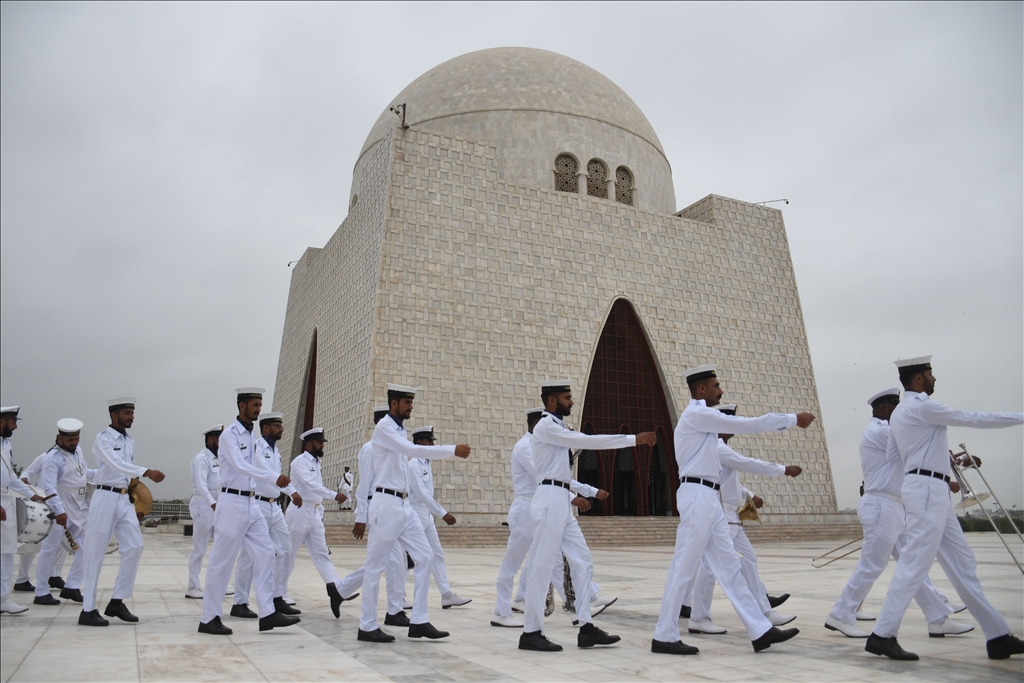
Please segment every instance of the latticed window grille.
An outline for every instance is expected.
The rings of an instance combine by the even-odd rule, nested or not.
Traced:
[[[579,193],[579,188],[578,174],[579,168],[579,163],[572,155],[566,154],[561,154],[556,157],[555,164],[555,190],[564,192]]]
[[[593,159],[588,162],[587,169],[588,174],[587,185],[587,195],[602,198],[608,198],[607,183],[609,174],[607,166],[601,161],[597,159]]]
[[[633,206],[633,175],[625,166],[619,166],[616,171],[616,180],[615,185],[616,201]]]

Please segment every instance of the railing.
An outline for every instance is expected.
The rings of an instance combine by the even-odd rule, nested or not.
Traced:
[[[161,518],[166,517],[181,520],[191,519],[188,503],[179,503],[155,501],[151,510],[147,517],[154,517]]]

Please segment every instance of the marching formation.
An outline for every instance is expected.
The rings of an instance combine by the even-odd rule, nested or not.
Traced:
[[[299,550],[304,546],[324,583],[332,615],[340,619],[342,605],[361,596],[357,640],[386,645],[395,639],[379,622],[378,600],[382,572],[386,577],[387,606],[383,626],[402,629],[409,638],[442,639],[451,635],[430,623],[427,599],[433,579],[445,610],[472,602],[453,592],[434,517],[454,525],[457,519],[435,500],[432,460],[470,457],[469,444],[437,445],[433,426],[407,431],[417,390],[389,383],[386,404],[373,409],[373,437],[359,450],[353,537],[367,537],[365,564],[342,578],[331,559],[323,521],[325,500],[351,510],[354,476],[347,466],[338,491],[324,485],[321,463],[328,435],[318,426],[300,434],[301,448],[285,475],[278,445],[283,435],[283,415],[262,410],[263,388],[236,389],[237,418],[201,431],[204,447],[191,461],[193,540],[185,598],[202,600],[199,633],[229,636],[222,609],[235,574],[231,618],[258,620],[260,632],[298,624],[302,613],[287,591]],[[946,427],[999,428],[1024,424],[1022,413],[973,413],[949,408],[931,398],[936,383],[929,356],[896,362],[900,384],[869,397],[872,415],[859,447],[865,485],[857,513],[865,530],[861,558],[823,624],[827,630],[865,642],[865,651],[899,660],[919,659],[896,641],[903,614],[914,599],[927,617],[929,637],[968,634],[974,627],[951,618],[965,608],[981,627],[992,660],[1024,653],[1024,644],[984,594],[972,555],[949,499],[960,488],[949,476],[952,465],[980,466],[980,460],[948,450]],[[2,447],[2,613],[15,615],[28,610],[10,598],[11,589],[34,592],[34,606],[62,605],[60,598],[82,604],[78,624],[102,628],[112,618],[138,623],[128,606],[144,545],[134,501],[141,477],[159,484],[166,475],[136,463],[136,445],[129,432],[134,420],[134,397],[108,400],[110,425],[96,436],[91,450],[97,467],[91,470],[79,445],[83,423],[70,417],[59,421],[54,445],[16,475],[11,440],[19,419],[19,406],[0,408]],[[681,640],[680,619],[691,635],[725,634],[710,616],[714,584],[719,583],[740,619],[755,653],[797,637],[796,616],[775,611],[790,595],[768,596],[753,548],[743,529],[741,511],[755,513],[764,501],[740,483],[739,472],[771,477],[800,477],[802,468],[745,457],[728,445],[733,436],[809,427],[816,417],[808,412],[741,417],[736,404],[720,405],[724,392],[715,365],[701,365],[684,373],[690,396],[674,430],[679,523],[650,649],[654,654],[696,655],[700,649]],[[555,587],[575,615],[578,648],[615,645],[621,638],[602,629],[594,619],[616,600],[598,597],[593,558],[575,514],[610,494],[573,478],[573,451],[655,447],[657,434],[582,434],[566,424],[574,404],[570,381],[541,383],[540,405],[525,411],[526,431],[512,449],[509,465],[515,498],[508,513],[509,541],[498,571],[490,626],[521,629],[519,649],[553,653],[564,649],[545,635],[545,617],[551,615]],[[116,580],[102,616],[97,606],[99,575],[114,538],[121,557]],[[896,568],[878,618],[865,613],[860,606],[892,557]],[[951,601],[933,586],[927,573],[936,559],[962,602]],[[38,555],[34,587],[28,575],[33,555],[18,546],[34,546]],[[415,579],[411,602],[404,593],[410,567]],[[67,580],[62,578],[63,560],[74,554]],[[13,576],[16,553],[23,553],[18,577]],[[205,585],[199,580],[208,550]],[[857,624],[875,621],[870,632]]]

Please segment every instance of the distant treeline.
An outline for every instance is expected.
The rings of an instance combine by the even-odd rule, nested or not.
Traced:
[[[991,532],[993,529],[992,524],[986,516],[982,515],[972,515],[970,516],[958,516],[962,530],[966,532]],[[1005,516],[1000,513],[995,513],[991,516],[999,529],[1000,533],[1006,533],[1011,534],[1015,532],[1010,520]],[[1011,510],[1009,514],[1018,529],[1024,532],[1024,511]]]

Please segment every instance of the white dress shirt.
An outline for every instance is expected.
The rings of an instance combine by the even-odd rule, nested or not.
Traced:
[[[534,429],[531,442],[533,464],[536,471],[536,483],[549,479],[569,483],[572,479],[572,475],[568,449],[611,450],[636,446],[636,437],[632,435],[590,435],[579,433],[568,428],[561,417],[545,411]]]
[[[1024,413],[1003,413],[971,412],[952,409],[930,398],[926,393],[906,391],[903,399],[891,414],[889,422],[894,442],[902,458],[905,472],[920,468],[948,475],[950,469],[946,426],[952,426],[987,429],[1004,428],[1024,423]]]
[[[47,504],[56,515],[67,513],[58,493],[59,488],[72,495],[79,496],[84,501],[87,480],[96,475],[96,470],[88,468],[80,447],[76,447],[73,453],[55,445],[51,450],[41,456],[42,460],[38,476],[38,485],[44,492],[44,496],[48,497]]]
[[[718,434],[750,434],[771,431],[782,431],[796,424],[796,414],[768,414],[758,417],[744,417],[728,415],[714,408],[708,408],[703,399],[691,399],[680,418],[674,433],[675,454],[680,478],[688,476],[718,482],[721,465],[718,448]]]
[[[431,446],[414,444],[407,440],[405,425],[399,425],[389,413],[375,426],[371,441],[373,449],[374,477],[374,486],[401,492],[407,492],[407,466],[408,458],[421,458],[432,460],[452,457],[455,452],[455,445],[439,445]]]
[[[27,479],[30,485],[38,485],[40,471],[47,456],[50,451],[46,451],[38,456],[25,468],[21,472],[20,477],[23,481]]]
[[[430,461],[420,458],[413,458],[409,460],[408,467],[409,500],[410,504],[422,507],[435,516],[443,518],[448,512],[433,498],[434,482]]]
[[[356,523],[366,524],[368,516],[368,501],[373,496],[374,476],[372,442],[366,442],[361,448],[357,456],[358,470],[360,479],[355,491],[356,505],[354,513]]]
[[[528,432],[519,439],[513,449],[511,457],[511,464],[514,492],[516,496],[532,499],[536,491],[539,480],[533,463],[532,434]],[[569,480],[571,490],[585,497],[591,497],[596,495],[600,489],[575,480]]]
[[[291,466],[291,478],[295,488],[303,500],[303,510],[308,503],[311,509],[319,506],[324,498],[335,499],[337,492],[323,485],[320,459],[314,457],[311,453],[304,451],[293,460]]]
[[[254,491],[254,481],[260,481],[275,485],[281,474],[268,471],[263,466],[254,463],[256,438],[253,431],[249,431],[237,418],[224,431],[219,439],[218,457],[221,473],[221,487],[245,491]]]
[[[718,439],[718,450],[721,466],[719,483],[723,505],[735,509],[745,504],[747,496],[750,492],[741,485],[738,474],[739,471],[771,477],[782,476],[785,472],[785,465],[769,462],[747,457],[738,453],[725,443],[722,439]]]
[[[891,439],[890,425],[887,421],[872,417],[863,435],[859,448],[865,492],[882,492],[900,498],[905,469],[898,450],[894,446],[891,450],[887,447]]]
[[[34,494],[30,488],[16,476],[13,470],[13,451],[10,439],[4,437],[0,437],[0,458],[2,458],[3,463],[0,469],[0,489],[5,494],[16,493],[30,499]],[[6,510],[9,516],[13,510]]]
[[[191,472],[193,488],[193,496],[205,501],[207,505],[212,507],[217,501],[221,489],[219,459],[209,449],[205,448],[192,459],[191,466]]]
[[[123,434],[110,426],[97,435],[92,449],[93,455],[97,458],[98,465],[95,481],[96,485],[105,485],[117,488],[127,488],[130,478],[141,478],[148,469],[134,464],[135,454],[134,440],[127,431]]]
[[[281,473],[281,457],[276,443],[272,446],[262,436],[255,442],[255,449],[254,464],[262,467],[275,476],[275,480]],[[277,500],[282,492],[290,496],[296,492],[296,488],[291,484],[282,489],[276,485],[263,481],[254,481],[254,490],[257,495]]]

